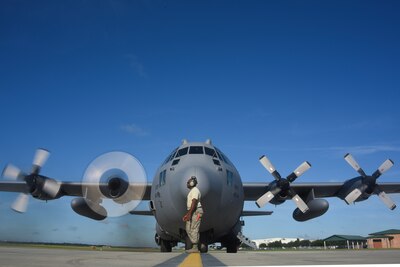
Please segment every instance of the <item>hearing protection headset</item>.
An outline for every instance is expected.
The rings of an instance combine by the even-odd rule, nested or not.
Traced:
[[[190,187],[192,187],[196,186],[198,182],[197,183],[197,179],[196,176],[192,176],[189,180],[188,183]]]

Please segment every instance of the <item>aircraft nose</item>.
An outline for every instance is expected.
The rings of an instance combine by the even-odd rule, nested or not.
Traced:
[[[185,198],[186,198],[189,191],[187,187],[187,182],[192,176],[196,177],[198,182],[197,187],[199,190],[201,194],[202,198],[206,196],[208,194],[210,187],[209,175],[207,175],[206,171],[201,169],[202,168],[191,168],[186,171],[183,176],[184,178],[181,184],[181,191]]]

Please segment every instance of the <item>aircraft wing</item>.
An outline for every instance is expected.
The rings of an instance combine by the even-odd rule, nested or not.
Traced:
[[[63,195],[72,196],[83,196],[82,193],[82,186],[88,186],[88,184],[84,184],[77,182],[63,182],[60,190]],[[145,191],[143,196],[143,200],[150,200],[151,185],[149,182],[145,187]],[[99,185],[102,186],[108,186],[105,184],[103,185]],[[133,185],[131,185],[131,187],[136,187]],[[91,185],[94,186],[100,186],[98,185]]]
[[[274,212],[270,211],[249,211],[245,210],[244,212],[243,210],[241,216],[245,217],[246,216],[261,216],[270,215]]]
[[[83,193],[82,186],[88,187],[93,186],[108,186],[105,184],[85,184],[78,182],[59,182],[60,186],[60,191],[56,198],[64,196],[71,196],[82,197]],[[26,193],[30,192],[25,182],[21,181],[0,181],[0,191],[9,192],[13,192]],[[149,183],[145,185],[145,191],[143,196],[143,200],[150,200],[151,184]]]
[[[154,213],[152,211],[140,210],[133,210],[129,212],[130,214],[135,215],[153,216],[154,216]]]
[[[302,197],[306,198],[309,193],[312,189],[314,191],[314,195],[316,198],[329,197],[336,197],[339,191],[344,183],[304,183],[298,184],[294,183],[290,186],[296,193]],[[250,201],[254,201],[267,192],[267,188],[268,184],[264,183],[243,183],[244,192],[245,200]],[[400,193],[400,183],[381,183],[379,185],[381,189],[387,193]]]
[[[13,192],[28,193],[28,188],[25,182],[18,182],[4,181],[0,181],[0,191],[9,192]]]

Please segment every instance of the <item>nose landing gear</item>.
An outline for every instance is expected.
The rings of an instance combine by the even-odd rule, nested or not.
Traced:
[[[199,251],[202,253],[207,253],[208,251],[208,244],[204,243],[200,243],[198,246]]]

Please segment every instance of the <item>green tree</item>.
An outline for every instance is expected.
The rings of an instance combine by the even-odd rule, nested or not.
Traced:
[[[259,246],[260,250],[261,249],[267,248],[267,244],[263,243],[262,242]]]
[[[311,241],[307,240],[303,240],[299,242],[299,246],[302,247],[309,247],[311,245]]]
[[[281,241],[274,241],[276,242],[272,242],[268,244],[268,247],[271,248],[282,248],[283,246]]]
[[[314,247],[323,247],[324,245],[324,241],[322,240],[316,240],[312,242],[311,241],[311,246]]]

